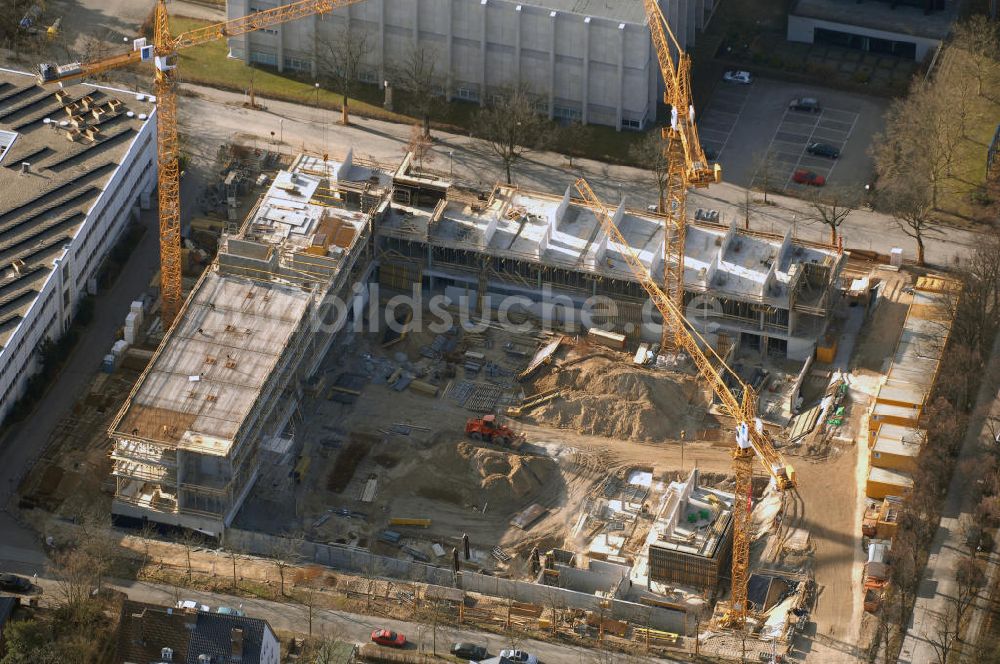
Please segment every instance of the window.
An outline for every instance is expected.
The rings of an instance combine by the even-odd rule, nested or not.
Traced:
[[[277,58],[274,54],[258,52],[251,52],[251,61],[260,64],[272,66],[277,66]]]
[[[642,130],[642,120],[624,119],[623,117],[621,124],[623,129]]]
[[[479,101],[479,93],[477,89],[465,86],[459,86],[456,90],[456,96],[461,99],[472,101]]]
[[[312,62],[308,60],[304,60],[299,58],[289,57],[284,57],[284,66],[290,69],[302,71],[312,71]]]
[[[555,106],[554,111],[554,115],[556,118],[574,121],[578,121],[582,120],[582,110],[560,106]]]

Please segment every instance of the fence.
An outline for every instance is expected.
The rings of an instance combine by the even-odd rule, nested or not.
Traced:
[[[374,554],[366,549],[344,545],[318,543],[305,540],[296,540],[300,558],[336,569],[375,576],[402,579],[448,587],[458,587],[465,591],[549,607],[601,611],[602,598],[594,595],[556,587],[470,572],[455,573],[449,568],[436,566]],[[686,612],[613,599],[603,608],[605,617],[630,622],[664,631],[687,634],[694,625]],[[286,538],[231,528],[225,534],[225,546],[248,553],[265,556],[288,549]]]

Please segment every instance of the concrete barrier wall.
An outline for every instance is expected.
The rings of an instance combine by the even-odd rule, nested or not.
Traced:
[[[336,569],[388,578],[401,579],[448,587],[458,587],[470,592],[535,604],[548,608],[553,607],[600,611],[602,599],[598,596],[567,589],[470,572],[454,574],[450,568],[433,566],[417,562],[373,554],[366,549],[344,545],[316,543],[305,540],[297,540],[301,561],[309,561]],[[643,605],[614,598],[604,610],[608,617],[662,630],[684,634],[695,627],[685,612]],[[287,551],[286,538],[231,528],[226,531],[224,542],[226,547],[256,555],[268,556],[277,551]]]

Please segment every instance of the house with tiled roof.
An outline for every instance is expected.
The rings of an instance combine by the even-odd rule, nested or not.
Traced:
[[[183,609],[126,601],[123,605],[114,664],[280,664],[280,646],[276,636],[266,620],[237,615],[227,615],[191,609]]]

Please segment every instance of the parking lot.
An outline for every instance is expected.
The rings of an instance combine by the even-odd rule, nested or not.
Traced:
[[[719,82],[698,122],[699,134],[707,153],[713,153],[723,168],[723,180],[742,186],[759,185],[765,177],[771,188],[796,193],[812,187],[792,182],[792,176],[796,170],[805,170],[823,177],[827,187],[863,187],[871,178],[873,172],[869,149],[873,136],[883,128],[883,114],[888,101],[881,98],[768,79],[755,78],[749,86]],[[820,113],[789,110],[789,101],[799,97],[814,97],[820,101]],[[841,153],[837,160],[806,153],[806,145],[819,142],[829,144]]]

